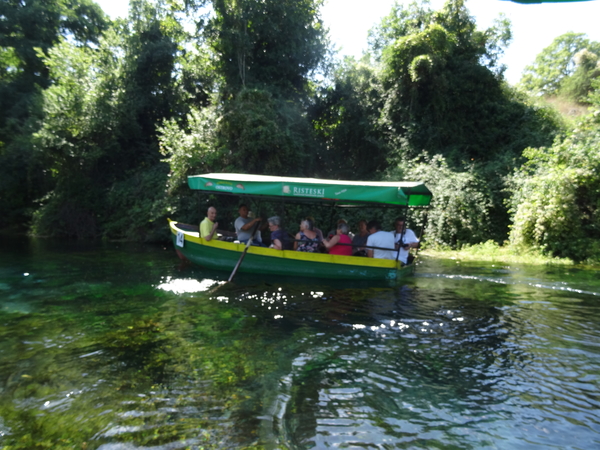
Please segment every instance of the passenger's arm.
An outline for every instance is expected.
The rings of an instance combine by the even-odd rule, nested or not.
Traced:
[[[410,243],[409,246],[411,248],[418,248],[420,244],[419,240],[417,238],[417,240]]]
[[[210,241],[215,236],[218,226],[218,222],[214,222],[213,226],[209,235],[205,236],[206,241]]]
[[[339,243],[340,237],[340,236],[336,234],[331,239],[322,241],[324,245],[327,249],[329,249]]]
[[[260,218],[256,218],[241,227],[241,230],[245,231],[249,231],[256,222],[261,220]]]

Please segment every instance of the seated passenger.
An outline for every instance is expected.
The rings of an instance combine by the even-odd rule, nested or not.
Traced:
[[[330,254],[351,256],[353,251],[352,242],[348,234],[349,232],[349,226],[344,222],[339,223],[337,228],[336,233],[331,239],[322,241],[324,245]]]
[[[353,236],[352,242],[354,254],[356,256],[366,256],[366,250],[365,248],[369,234],[367,227],[367,222],[364,220],[360,220],[358,223],[358,228],[359,230],[357,234]]]
[[[281,221],[278,216],[274,216],[270,218],[269,217],[268,222],[269,228],[271,232],[271,248],[279,250],[285,250],[289,249],[289,240],[286,231],[281,228]]]
[[[200,237],[206,239],[206,241],[210,241],[215,237],[218,226],[218,222],[215,221],[217,214],[217,209],[211,206],[207,211],[207,216],[200,224],[199,229],[200,233]]]
[[[367,240],[367,256],[372,258],[389,259],[396,260],[396,255],[394,237],[392,233],[381,230],[381,226],[379,222],[374,219],[367,224],[367,228],[370,234]],[[373,247],[375,248],[368,248]]]
[[[252,230],[256,227],[256,231],[254,235],[253,242],[254,245],[259,245],[260,243],[256,238],[260,235],[257,224],[261,222],[261,218],[249,218],[249,210],[246,204],[241,204],[238,210],[240,216],[235,220],[234,224],[236,232],[238,239],[241,243],[246,244],[250,238],[252,234]]]
[[[312,221],[311,222],[313,225],[313,231],[317,233],[317,236],[320,238],[321,242],[324,238],[324,237],[322,232],[323,231],[316,227],[314,218],[312,216],[308,216],[307,215],[306,220]]]
[[[306,219],[300,222],[300,230],[295,237],[296,241],[294,243],[294,250],[305,252],[319,252],[319,246],[322,240],[314,230],[313,227],[313,221]]]
[[[340,219],[337,221],[336,228],[334,229],[329,231],[328,236],[327,234],[327,239],[331,239],[333,237],[337,234],[337,227],[342,223],[347,224],[347,221],[344,219]],[[348,235],[350,238],[351,239],[353,238],[353,234],[349,231],[348,230]]]

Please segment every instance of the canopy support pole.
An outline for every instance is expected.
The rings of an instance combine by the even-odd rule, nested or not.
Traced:
[[[428,216],[427,212],[429,211],[425,210],[424,215],[424,217],[420,232],[419,239],[419,245],[416,250],[415,254],[415,258],[418,254],[419,250],[421,246],[421,241],[424,231],[425,226],[426,228]]]
[[[410,203],[410,189],[411,188],[407,189],[407,197],[406,212],[402,215],[403,221],[403,226],[401,234],[401,238],[399,242],[397,251],[396,260],[397,262],[399,259],[399,255],[403,245],[403,240],[405,235],[405,231],[407,227],[408,212]],[[408,263],[408,258],[407,261]]]
[[[329,230],[334,229],[334,230],[338,228],[336,226],[335,228],[333,224],[334,216],[336,209],[337,203],[334,203],[332,209],[331,207],[330,221]],[[328,236],[323,236],[326,238],[328,238]]]

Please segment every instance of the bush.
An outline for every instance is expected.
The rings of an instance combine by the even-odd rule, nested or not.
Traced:
[[[512,178],[511,210],[514,214],[510,238],[512,243],[528,245],[540,249],[548,255],[559,257],[567,257],[576,261],[600,258],[600,129],[596,123],[583,129],[577,130],[563,140],[557,140],[553,147],[536,149],[530,148],[523,153],[529,160],[522,169],[517,171]]]
[[[141,170],[131,175],[128,179],[113,184],[106,196],[105,211],[104,216],[99,219],[102,226],[103,237],[111,239],[125,239],[131,241],[152,241],[166,240],[169,236],[166,218],[167,199],[165,194],[168,166],[162,163],[145,170]]]
[[[424,182],[434,195],[431,206],[427,213],[427,222],[425,230],[425,238],[427,242],[439,246],[448,246],[452,248],[459,248],[466,244],[474,244],[487,241],[490,236],[490,210],[492,206],[491,195],[484,180],[472,169],[461,172],[455,171],[449,167],[445,159],[440,155],[432,156],[425,155],[411,162],[406,166],[397,168],[397,172],[393,178],[420,181]],[[412,226],[418,226],[423,224],[425,220],[425,210],[416,210],[410,220]]]

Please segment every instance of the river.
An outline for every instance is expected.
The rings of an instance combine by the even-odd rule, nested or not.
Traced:
[[[111,243],[97,244],[1,237],[0,246],[0,447],[6,449],[307,449],[318,448],[419,449],[600,449],[600,271],[590,268],[512,265],[421,259],[414,276],[395,286],[239,276],[233,284],[222,283],[228,275],[180,265],[171,247]]]

